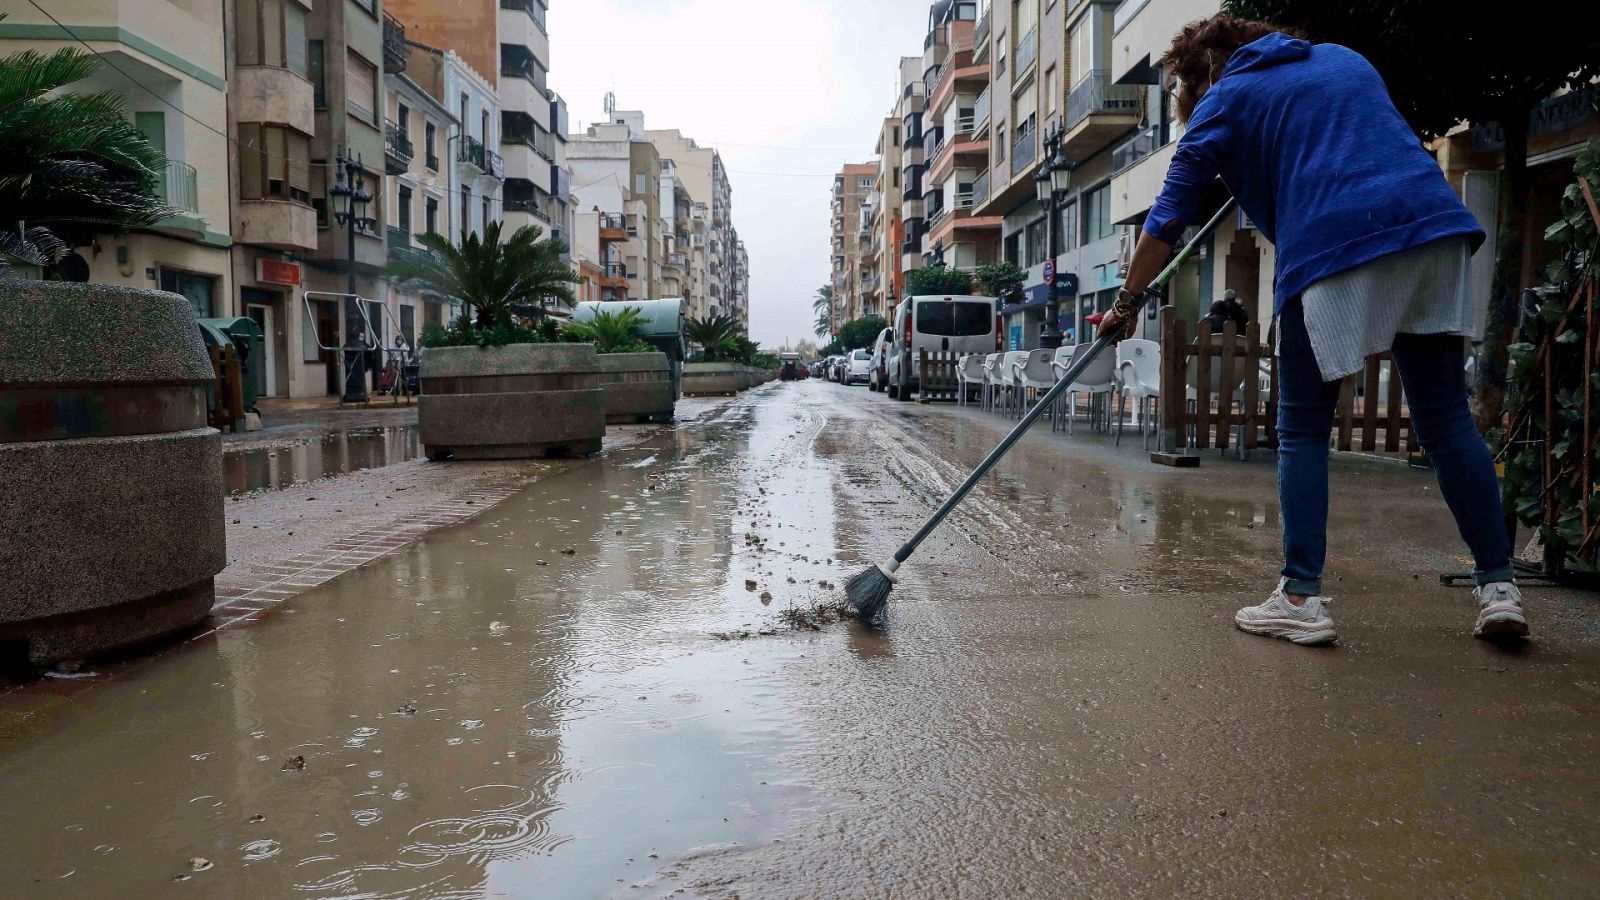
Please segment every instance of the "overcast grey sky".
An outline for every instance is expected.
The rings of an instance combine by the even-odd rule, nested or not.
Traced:
[[[735,225],[746,244],[751,266],[751,337],[768,347],[812,336],[811,296],[828,278],[830,176],[844,163],[870,160],[878,128],[894,101],[899,56],[921,53],[929,4],[922,0],[551,0],[549,21],[552,49],[550,85],[568,101],[573,130],[601,118],[604,93],[615,90],[620,108],[644,110],[649,128],[678,128],[702,144],[718,147],[731,176]]]

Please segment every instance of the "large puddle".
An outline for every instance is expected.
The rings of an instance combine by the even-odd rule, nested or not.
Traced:
[[[414,459],[422,453],[416,426],[393,427],[345,430],[316,439],[286,446],[255,448],[225,452],[223,459],[224,487],[229,496],[263,490],[272,490],[349,472],[386,466]]]

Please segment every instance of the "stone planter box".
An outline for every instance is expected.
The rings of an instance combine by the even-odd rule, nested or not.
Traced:
[[[193,626],[207,616],[214,602],[214,577],[226,564],[220,434],[206,424],[206,387],[214,376],[190,303],[176,294],[122,287],[18,280],[0,282],[0,523],[0,642],[20,642],[35,666],[76,659],[143,642]]]
[[[683,376],[683,392],[685,396],[704,396],[733,395],[749,386],[744,367],[736,363],[718,363],[699,362],[685,364]]]
[[[670,361],[664,352],[651,351],[634,353],[602,354],[598,356],[601,383],[604,389],[607,422],[611,424],[628,424],[642,422],[670,422],[674,415],[676,392]]]
[[[458,347],[426,349],[422,358],[420,372],[419,425],[425,454],[431,459],[495,459],[585,455],[600,451],[606,424],[605,393],[600,382],[599,359],[593,344],[518,344],[501,347]]]

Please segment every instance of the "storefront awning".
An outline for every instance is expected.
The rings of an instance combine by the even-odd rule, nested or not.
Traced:
[[[1002,306],[1001,315],[1009,315],[1047,306],[1049,302],[1049,287],[1041,283],[1024,288],[1024,297],[1020,302]],[[1057,302],[1074,301],[1079,291],[1078,275],[1071,273],[1059,273],[1057,277]]]

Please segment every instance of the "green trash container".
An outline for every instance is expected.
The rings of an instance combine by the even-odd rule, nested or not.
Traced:
[[[207,318],[198,320],[203,339],[208,346],[222,346],[225,341],[232,342],[241,362],[242,384],[244,404],[247,409],[254,409],[259,395],[259,374],[256,369],[265,363],[264,336],[256,322],[247,317],[226,318]]]

